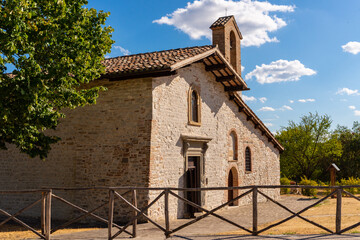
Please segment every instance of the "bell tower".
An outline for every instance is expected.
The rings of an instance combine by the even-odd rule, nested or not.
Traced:
[[[235,20],[234,16],[224,16],[226,17],[221,17],[216,20],[210,27],[212,31],[212,45],[218,45],[220,51],[230,63],[240,76],[241,74],[241,43],[242,36],[240,31]]]

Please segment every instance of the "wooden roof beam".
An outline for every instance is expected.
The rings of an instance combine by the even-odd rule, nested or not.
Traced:
[[[226,68],[226,65],[224,64],[214,64],[216,65],[205,66],[205,70],[207,71],[211,71],[220,70]]]
[[[235,76],[234,75],[231,75],[227,76],[217,77],[216,80],[217,82],[221,82],[235,80]]]
[[[249,88],[247,88],[243,86],[233,86],[229,87],[225,87],[225,91],[246,91],[251,89]]]

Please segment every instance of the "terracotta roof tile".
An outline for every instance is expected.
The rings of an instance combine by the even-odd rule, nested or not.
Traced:
[[[138,72],[162,70],[170,68],[170,66],[186,59],[192,57],[210,50],[216,47],[211,45],[207,45],[205,46],[200,46],[167,50],[155,52],[144,53],[105,59],[103,63],[105,64],[107,74],[122,74]]]
[[[230,16],[226,16],[218,18],[210,27],[211,28],[220,27],[218,26],[223,26],[234,16],[232,15]]]

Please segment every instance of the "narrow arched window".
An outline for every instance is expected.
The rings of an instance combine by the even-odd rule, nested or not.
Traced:
[[[231,160],[237,160],[238,158],[238,150],[237,137],[235,132],[233,130],[230,134],[231,142],[231,149],[230,147],[231,155]]]
[[[237,53],[236,39],[235,35],[233,31],[231,31],[230,34],[230,62],[232,66],[236,71],[237,69],[237,60],[236,51]]]
[[[191,120],[194,122],[198,122],[198,110],[199,112],[198,105],[198,95],[196,91],[194,90],[193,89],[191,96]]]
[[[200,97],[198,91],[193,89],[190,89],[189,94],[189,123],[192,124],[196,125],[200,125],[201,121],[201,115],[200,111],[201,111],[200,101]]]
[[[252,171],[251,155],[251,152],[249,147],[246,147],[245,154],[245,170],[248,171]]]

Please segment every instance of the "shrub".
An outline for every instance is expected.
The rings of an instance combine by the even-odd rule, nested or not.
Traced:
[[[283,185],[290,185],[291,181],[286,177],[282,177],[281,179],[280,177],[280,184]],[[290,192],[290,188],[281,188],[281,189],[280,193],[283,194],[289,194]]]
[[[340,183],[338,184],[343,186],[348,185],[360,185],[360,179],[358,178],[350,177],[347,179],[341,179]],[[353,194],[360,193],[360,189],[358,188],[347,188],[343,189]]]
[[[319,180],[318,183],[319,186],[329,186],[329,182],[323,182]],[[331,193],[331,189],[329,188],[325,188],[327,189],[323,189],[324,193],[327,195]]]
[[[313,188],[302,188],[301,190],[303,195],[308,196],[316,196],[316,195],[318,191],[317,189]],[[302,185],[316,186],[318,185],[316,181],[308,179],[307,178],[305,175],[303,179],[302,177],[301,180],[299,184]]]

